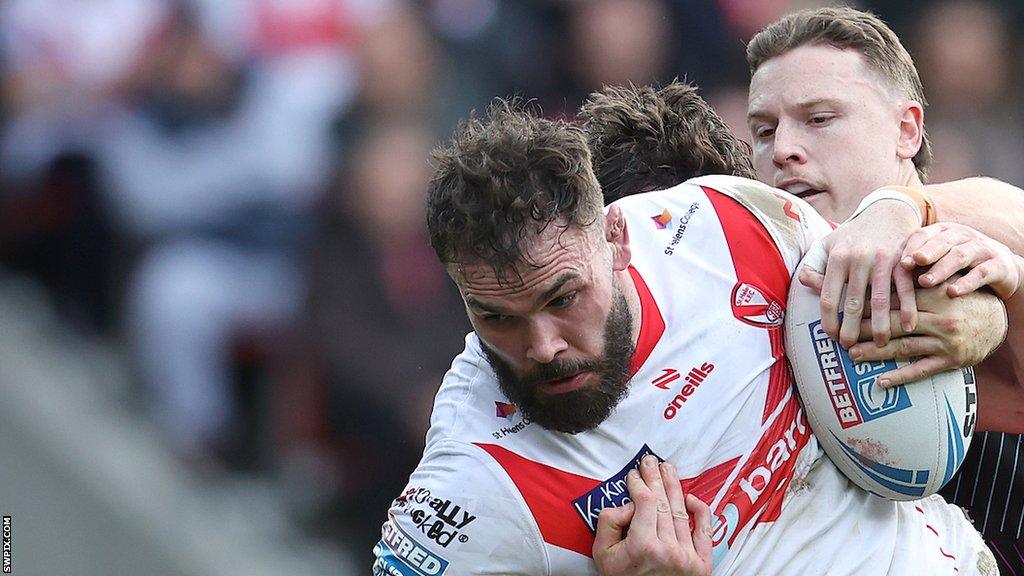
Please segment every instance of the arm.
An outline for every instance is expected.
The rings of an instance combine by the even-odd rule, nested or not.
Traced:
[[[1024,255],[1024,190],[991,178],[976,177],[940,184],[927,185],[924,189],[934,208],[936,221],[957,223],[969,226],[1007,246],[1015,254]]]
[[[974,364],[984,359],[977,367],[979,394],[978,429],[1022,433],[1024,425],[1024,330],[1008,330],[1005,344],[989,357],[990,344],[998,345],[1002,339],[992,339],[1002,327],[1003,311],[992,307],[993,295],[975,290],[987,285],[1004,301],[1006,318],[1010,328],[1024,316],[1024,292],[1019,289],[1024,277],[1024,259],[1014,254],[1004,245],[971,228],[959,224],[941,223],[922,228],[911,235],[902,254],[901,265],[907,272],[919,266],[926,267],[919,281],[923,288],[917,301],[920,321],[909,335],[899,327],[897,318],[892,318],[894,339],[881,346],[876,343],[861,343],[849,349],[853,357],[862,352],[867,354],[864,359],[923,357],[912,364],[891,373],[892,382],[897,384],[916,380],[942,370]],[[872,326],[862,321],[861,334],[870,333]],[[953,275],[966,269],[964,276],[956,279]]]
[[[1024,291],[1019,289],[1024,281],[1024,258],[1013,253],[1003,244],[969,227],[957,224],[939,223],[919,230],[911,236],[904,251],[903,266],[909,268],[919,266],[926,269],[919,282],[924,286],[934,286],[961,270],[968,270],[964,276],[949,284],[947,292],[950,297],[971,297],[979,287],[987,286],[1004,301],[1008,318],[1012,325],[1017,318],[1024,318]],[[1024,331],[1018,329],[1009,331],[1004,345],[991,357],[976,368],[982,392],[979,399],[979,429],[1024,433],[1024,361]]]
[[[866,206],[868,198],[854,216],[825,241],[828,264],[822,286],[822,317],[824,330],[847,347],[858,341],[859,318],[869,306],[874,320],[872,330],[876,342],[883,346],[889,338],[889,291],[894,282],[901,307],[901,322],[907,331],[916,323],[912,281],[908,271],[898,266],[904,243],[921,226],[940,220],[970,226],[1006,245],[1013,252],[1024,255],[1024,190],[989,178],[969,178],[948,183],[926,186],[923,194],[899,186],[890,188],[898,192],[888,194],[904,200],[883,199]],[[839,311],[845,312],[845,320],[840,327]],[[841,296],[843,287],[849,285],[845,298]],[[803,274],[800,280],[808,284]]]

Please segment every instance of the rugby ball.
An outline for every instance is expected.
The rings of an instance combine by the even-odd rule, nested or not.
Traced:
[[[976,387],[972,368],[952,370],[910,384],[884,389],[875,384],[879,376],[910,361],[853,362],[845,350],[822,330],[818,295],[794,277],[791,283],[784,323],[786,350],[809,423],[818,441],[833,462],[854,484],[877,495],[894,500],[915,500],[937,492],[954,474],[962,462],[969,446],[976,418]],[[797,270],[807,265],[821,272],[827,259],[819,241],[804,258]]]

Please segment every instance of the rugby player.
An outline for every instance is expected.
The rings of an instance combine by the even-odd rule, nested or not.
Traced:
[[[835,221],[845,220],[867,192],[889,183],[920,187],[932,159],[924,129],[924,93],[914,63],[891,29],[872,14],[848,8],[826,8],[797,12],[769,25],[749,42],[746,55],[752,71],[749,98],[749,123],[758,178],[802,196],[823,215]],[[960,471],[941,492],[951,502],[967,507],[996,557],[1004,574],[1024,574],[1024,449],[1024,396],[1020,371],[1024,329],[1012,329],[1024,306],[1024,296],[1019,295],[1022,264],[1022,227],[1015,219],[1013,191],[996,190],[988,197],[936,199],[935,208],[941,218],[965,222],[1007,244],[1004,245],[973,229],[946,223],[925,227],[911,235],[902,254],[887,253],[888,263],[900,258],[907,268],[937,263],[919,281],[929,287],[962,268],[974,268],[950,287],[950,295],[961,294],[987,282],[1005,302],[1011,325],[1006,344],[977,369],[979,385],[979,433]],[[872,323],[875,341],[858,344],[850,352],[867,360],[893,355],[927,357],[916,364],[927,371],[945,366],[934,354],[940,345],[937,330],[884,343],[888,321],[885,282],[872,287]],[[823,315],[833,318],[841,305],[847,312],[842,330],[848,345],[857,339],[858,325],[852,321],[864,300],[839,302],[839,283],[825,283],[822,301]],[[905,332],[894,317],[892,325],[897,336]],[[865,285],[862,273],[856,285]],[[804,283],[820,281],[807,276]]]
[[[541,119],[499,103],[484,121],[470,120],[434,155],[437,163],[427,203],[432,244],[462,293],[474,330],[439,390],[423,459],[389,512],[376,552],[375,572],[469,574],[581,574],[638,568],[609,551],[623,534],[600,530],[618,510],[635,515],[627,539],[647,532],[665,547],[627,550],[626,560],[652,560],[645,568],[708,573],[708,547],[717,574],[837,573],[992,573],[994,560],[964,516],[937,497],[910,504],[883,500],[853,487],[822,454],[793,393],[781,346],[781,321],[788,284],[802,255],[832,228],[802,200],[749,180],[723,176],[700,177],[667,190],[629,196],[604,209],[584,133],[566,123]],[[911,207],[887,197],[867,207],[850,237],[900,228]],[[979,294],[991,318],[1002,318],[1001,303]],[[659,479],[665,476],[682,478],[680,493]],[[1005,326],[990,324],[993,348]],[[684,510],[696,516],[696,530],[690,533]],[[624,506],[631,492],[639,497],[634,510]],[[706,517],[693,496],[712,505]]]

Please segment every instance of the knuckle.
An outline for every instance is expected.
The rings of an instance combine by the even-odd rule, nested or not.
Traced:
[[[862,308],[862,303],[860,299],[856,297],[848,297],[845,302],[844,306],[845,310],[853,312],[860,311]]]
[[[904,358],[908,357],[912,355],[913,349],[910,338],[904,338],[897,341],[896,350],[897,355]]]
[[[647,539],[637,544],[636,550],[635,550],[638,556],[648,558],[653,558],[661,555],[661,550],[659,541]]]
[[[878,293],[872,295],[870,300],[872,308],[887,308],[890,302],[890,298],[889,294]]]
[[[639,506],[652,504],[654,500],[654,495],[646,486],[638,490],[636,494],[632,496],[634,503]]]
[[[958,317],[943,318],[940,324],[945,333],[950,336],[958,336],[962,332],[963,326],[963,319]]]

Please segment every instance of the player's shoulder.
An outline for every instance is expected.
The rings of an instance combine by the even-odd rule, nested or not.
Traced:
[[[483,573],[522,574],[544,574],[548,572],[543,540],[521,497],[501,471],[485,457],[485,452],[472,444],[443,439],[429,446],[403,492],[393,501],[382,529],[381,539],[375,547],[374,574],[405,574],[458,576]]]
[[[427,446],[446,440],[472,442],[490,438],[494,427],[496,410],[508,402],[498,387],[496,375],[488,362],[475,333],[471,332],[465,337],[465,349],[454,358],[451,366],[444,376],[434,400],[427,437]]]
[[[800,258],[810,247],[811,243],[831,232],[832,226],[805,201],[787,192],[757,181],[731,175],[711,175],[691,179],[683,183],[699,187],[710,195],[720,195],[729,197],[751,214],[765,227],[778,247],[787,253],[785,259]]]

